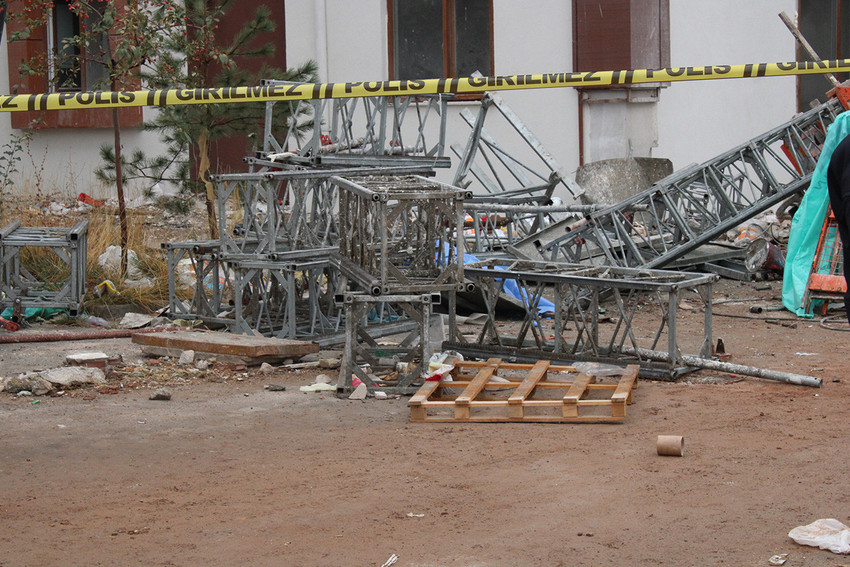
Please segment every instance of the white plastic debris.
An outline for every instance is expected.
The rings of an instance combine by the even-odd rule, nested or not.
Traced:
[[[121,253],[121,247],[116,245],[110,245],[98,258],[98,262],[100,266],[107,270],[118,271],[120,267]],[[138,256],[134,250],[130,249],[127,252],[127,276],[132,279],[136,279],[142,276],[142,274],[138,267]]]
[[[796,543],[825,549],[837,554],[850,554],[850,528],[835,519],[819,519],[811,524],[794,528],[788,534]]]
[[[298,389],[302,392],[308,392],[331,391],[336,391],[336,387],[330,384],[317,383],[314,384],[302,386]]]

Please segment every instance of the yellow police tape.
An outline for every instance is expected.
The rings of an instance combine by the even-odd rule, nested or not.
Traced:
[[[688,67],[675,67],[659,69],[539,74],[463,78],[308,84],[272,84],[260,86],[186,89],[168,89],[133,91],[66,92],[43,94],[0,95],[0,111],[25,111],[194,104],[310,100],[381,96],[418,95],[446,93],[466,94],[490,91],[566,87],[591,87],[701,80],[783,76],[845,72],[850,71],[850,59],[837,60]]]

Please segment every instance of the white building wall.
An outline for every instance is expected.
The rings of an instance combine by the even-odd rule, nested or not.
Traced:
[[[673,83],[661,91],[657,111],[657,145],[651,156],[671,159],[675,168],[707,160],[792,118],[796,107],[796,81],[790,77]],[[710,65],[786,61],[795,60],[795,41],[777,15],[781,10],[793,14],[796,8],[795,0],[751,0],[743,3],[730,0],[673,0],[670,4],[671,62],[673,66]],[[494,0],[494,56],[496,74],[560,72],[572,70],[572,18],[570,2]],[[388,78],[386,1],[382,0],[324,0],[327,35],[327,81],[380,80]],[[573,174],[579,165],[578,96],[573,88],[504,92],[500,94],[569,174]],[[311,58],[317,60],[315,3],[302,0],[287,2],[287,52],[290,65]],[[462,107],[477,111],[477,103],[452,103],[447,142],[464,144],[469,130],[456,116]]]
[[[796,105],[796,83],[793,77],[674,83],[662,91],[657,108],[658,145],[652,156],[671,158],[676,169],[708,159],[792,118]],[[782,9],[793,15],[796,0],[712,0],[672,0],[671,5],[671,63],[675,66],[785,61],[795,59],[795,42],[777,15]],[[381,80],[388,78],[386,0],[289,0],[286,4],[287,60],[291,67],[309,58],[326,63],[319,76],[328,81]],[[501,74],[560,72],[572,70],[572,19],[570,2],[494,0],[495,72]],[[98,147],[112,141],[111,129],[98,130],[39,130],[28,152],[22,155],[20,190],[32,189],[34,179],[43,178],[45,192],[61,192],[72,197],[82,190],[96,197],[111,196],[111,189],[99,186],[92,172],[99,163]],[[573,175],[579,164],[578,101],[574,88],[504,92],[500,94],[561,165],[565,173]],[[446,142],[464,144],[470,130],[456,115],[465,107],[477,113],[477,103],[452,103]],[[160,150],[156,134],[127,129],[122,132],[125,152],[140,147],[151,154]],[[9,92],[5,38],[0,48],[0,92]],[[12,133],[9,114],[0,113],[0,139],[8,141]],[[320,45],[322,34],[327,38],[324,54]]]
[[[796,79],[792,77],[732,79],[673,83],[661,92],[658,114],[659,144],[652,157],[665,157],[671,159],[676,170],[693,163],[701,163],[790,120],[796,112]],[[672,0],[670,4],[671,66],[694,66],[789,61],[795,60],[795,40],[777,14],[783,11],[794,17],[797,0],[713,0],[709,2],[693,0]]]
[[[19,173],[13,176],[15,194],[38,196],[59,200],[75,198],[81,191],[97,199],[115,198],[115,186],[104,186],[94,177],[94,170],[101,165],[100,148],[104,143],[112,145],[113,133],[112,128],[102,129],[41,129],[31,137],[31,142],[18,153],[22,160],[17,166]],[[123,150],[128,153],[139,148],[152,156],[163,150],[155,133],[143,132],[137,128],[123,128],[121,132]],[[24,131],[11,128],[11,113],[0,111],[0,153],[5,151],[13,136],[22,136]],[[6,29],[4,29],[3,38],[0,42],[0,93],[9,93],[8,55],[6,47]],[[128,201],[142,194],[143,186],[132,182],[124,191]],[[149,118],[154,109],[144,108],[144,119]]]
[[[321,0],[316,3],[304,1],[287,2],[287,64],[296,65],[308,59],[319,61],[326,57],[327,69],[323,79],[332,82],[385,80],[389,77],[387,15],[386,0],[365,0],[354,2],[343,0]],[[571,39],[572,33],[571,6],[568,2],[551,3],[545,0],[529,0],[521,3],[495,0],[494,5],[494,57],[496,74],[536,73],[570,71],[572,63]],[[577,128],[577,98],[574,89],[546,89],[529,93],[505,92],[499,94],[561,164],[566,173],[574,172],[577,166],[578,147]],[[449,109],[446,143],[464,145],[471,130],[458,115],[463,108],[478,113],[479,102],[453,102]],[[325,4],[327,54],[323,54],[316,44],[316,37],[321,35],[321,16],[317,13],[316,4]],[[451,180],[449,172],[442,171],[438,176],[445,181]],[[488,118],[488,129],[499,127],[490,123]]]

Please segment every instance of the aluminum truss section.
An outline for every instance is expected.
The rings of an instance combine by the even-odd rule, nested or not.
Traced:
[[[475,337],[464,337],[451,320],[451,339],[442,346],[468,355],[486,358],[497,354],[526,360],[549,359],[567,362],[582,361],[602,362],[620,365],[637,363],[641,365],[642,375],[672,378],[688,370],[682,359],[683,348],[677,329],[676,318],[681,298],[700,303],[705,308],[704,329],[690,348],[704,358],[710,356],[712,343],[711,285],[719,278],[715,275],[656,270],[550,263],[538,261],[492,259],[466,266],[465,274],[482,292],[488,320]],[[497,325],[497,302],[507,286],[511,286],[525,308],[525,317],[515,324]],[[641,349],[667,351],[667,363],[654,362],[640,355]],[[553,311],[544,310],[544,297],[554,304]]]
[[[390,168],[292,169],[284,171],[226,174],[211,176],[215,185],[222,252],[230,254],[254,253],[269,254],[301,249],[320,248],[335,245],[339,239],[336,220],[339,203],[335,185],[328,180],[335,175],[345,175],[349,177],[418,173],[426,175],[434,174],[431,167],[403,166]]]
[[[474,198],[464,202],[465,219],[464,230],[464,238],[467,252],[477,255],[508,252],[518,256],[524,256],[523,250],[514,248],[532,238],[539,239],[542,231],[547,231],[557,226],[561,235],[565,232],[564,223],[568,227],[577,222],[575,218],[576,214],[588,214],[600,208],[595,205],[512,205],[502,204],[489,199]],[[536,256],[536,249],[531,252]]]
[[[360,293],[346,292],[340,298],[345,310],[345,349],[337,387],[340,394],[352,391],[354,376],[364,383],[371,392],[378,390],[394,394],[414,394],[421,385],[423,369],[433,355],[430,334],[433,305],[440,303],[441,294],[407,294],[376,297]],[[379,344],[373,337],[381,325],[368,322],[370,312],[386,309],[389,305],[398,315],[405,315],[417,325],[396,345]],[[368,365],[368,372],[361,366]]]
[[[816,164],[827,128],[843,108],[838,100],[833,100],[796,117],[791,121],[703,164],[673,174],[647,190],[616,205],[589,215],[586,226],[540,245],[539,251],[543,259],[604,265],[662,267],[763,211],[807,187]]]
[[[564,189],[569,200],[576,200],[584,191],[563,173],[560,166],[516,114],[503,101],[499,96],[492,93],[484,93],[477,117],[465,109],[460,114],[471,128],[472,132],[464,149],[454,144],[451,150],[461,159],[451,184],[463,188],[469,188],[477,195],[499,196],[501,203],[550,205],[557,187]],[[519,136],[527,150],[526,155],[510,154],[484,126],[485,121],[491,108],[495,108],[501,116]]]
[[[447,102],[451,95],[424,95],[416,97],[357,97],[344,99],[279,102],[267,102],[262,158],[312,165],[369,165],[378,166],[412,164],[427,165],[434,167],[450,167],[449,157],[444,157]],[[273,122],[274,104],[288,104],[290,120],[276,137]],[[291,84],[278,81],[265,81],[265,84]]]
[[[224,313],[231,309],[230,304],[232,298],[231,273],[227,264],[221,257],[221,246],[219,241],[189,241],[185,242],[162,243],[161,247],[165,250],[168,270],[169,314],[172,318],[198,319],[208,323],[227,325],[229,322]],[[189,288],[192,292],[191,299],[184,301],[180,297]],[[193,285],[188,285],[180,274],[188,274],[193,280]]]
[[[456,239],[463,226],[463,200],[468,196],[465,191],[419,176],[362,178],[355,181],[339,177],[332,177],[332,183],[339,188],[339,261],[344,274],[374,295],[393,293],[423,293],[437,291],[453,291],[464,285],[463,241]]]
[[[224,256],[232,271],[233,303],[233,319],[229,325],[232,333],[259,334],[287,339],[308,338],[339,332],[341,316],[334,302],[334,297],[340,284],[336,269],[329,262],[329,248],[315,250],[305,250],[276,254],[274,261],[256,255],[234,256]]]
[[[73,317],[81,310],[86,289],[87,234],[88,221],[80,221],[71,228],[55,227],[23,227],[16,221],[0,230],[0,306],[5,308],[12,307],[58,308],[68,310]],[[61,269],[56,269],[57,275],[45,277],[45,281],[38,281],[42,274],[30,272],[24,264],[21,254],[27,248],[37,249],[49,248],[64,265]]]

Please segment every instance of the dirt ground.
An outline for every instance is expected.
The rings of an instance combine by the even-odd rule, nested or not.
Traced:
[[[748,313],[752,302],[729,302],[715,307],[714,336],[723,339],[734,363],[821,377],[825,385],[818,389],[700,370],[674,383],[641,380],[623,424],[410,424],[407,399],[353,401],[297,389],[312,382],[316,371],[277,371],[269,377],[236,369],[203,379],[169,371],[152,381],[139,378],[149,366],[128,339],[0,345],[0,376],[60,365],[66,353],[94,349],[124,356],[127,373],[110,382],[119,386],[117,394],[100,393],[93,388],[70,391],[59,397],[21,397],[0,393],[0,565],[152,565],[384,565],[395,554],[398,566],[629,565],[766,565],[773,554],[788,553],[787,567],[849,564],[849,558],[793,543],[788,530],[823,517],[850,523],[850,474],[844,457],[850,432],[850,375],[846,372],[848,335],[783,312]],[[765,290],[726,280],[716,286],[715,299],[761,297],[759,305],[779,305],[780,282]],[[685,457],[659,457],[655,438],[662,433],[685,437]],[[679,333],[699,328],[703,313],[682,312]],[[167,383],[174,393],[170,401],[149,401],[151,387]],[[759,317],[793,318],[797,328],[768,323]],[[268,384],[286,385],[286,391],[268,391]]]

